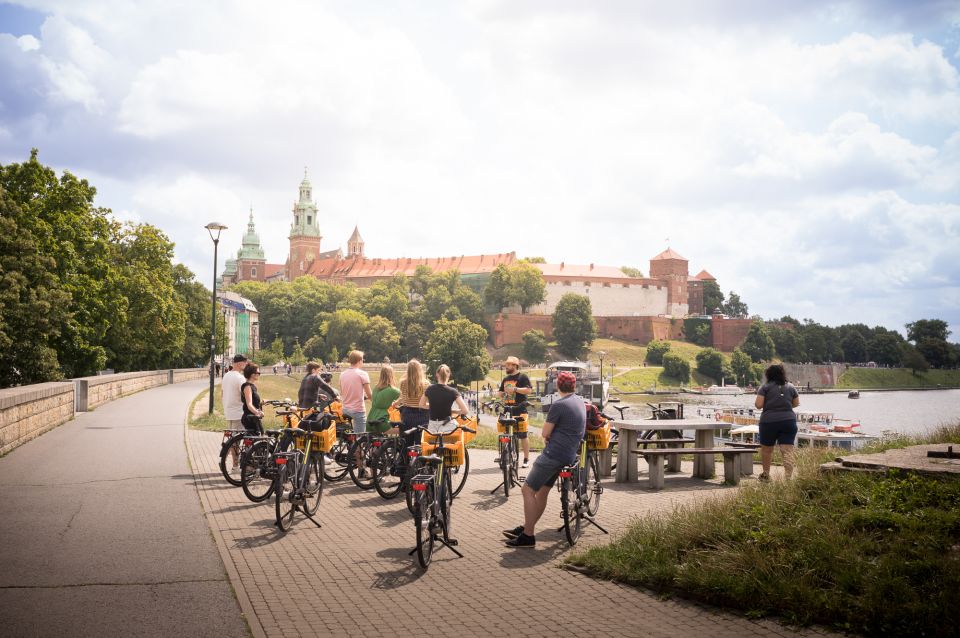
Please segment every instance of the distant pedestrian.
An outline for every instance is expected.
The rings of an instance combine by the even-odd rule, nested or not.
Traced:
[[[798,430],[796,414],[792,409],[799,406],[799,392],[786,378],[784,367],[778,363],[768,367],[765,372],[766,383],[758,389],[754,407],[762,410],[759,423],[759,437],[761,448],[762,473],[757,477],[762,481],[768,481],[774,446],[779,445],[787,478],[791,478],[794,467],[794,447]]]
[[[254,363],[247,363],[243,372],[246,382],[240,387],[243,399],[243,415],[241,421],[247,431],[254,434],[263,434],[262,419],[263,415],[261,399],[257,390],[256,384],[260,376],[260,370],[258,365]]]
[[[238,354],[233,357],[233,364],[231,369],[224,377],[221,383],[221,396],[224,414],[229,429],[242,429],[241,420],[243,413],[241,391],[241,386],[246,381],[242,372],[248,361],[246,355]]]

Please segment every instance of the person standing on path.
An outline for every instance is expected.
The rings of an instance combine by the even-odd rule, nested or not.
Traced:
[[[768,367],[765,372],[767,382],[759,388],[755,400],[755,407],[762,410],[759,423],[759,439],[761,446],[762,473],[757,478],[762,481],[770,481],[769,473],[775,444],[779,445],[787,478],[791,478],[794,467],[794,451],[795,441],[798,430],[796,415],[792,409],[799,406],[799,392],[786,378],[784,367],[778,363]]]
[[[550,492],[562,468],[575,462],[580,449],[586,426],[586,408],[583,400],[575,394],[576,378],[571,372],[560,372],[556,379],[559,398],[552,403],[542,430],[542,435],[546,442],[543,452],[538,456],[521,489],[523,500],[524,524],[510,530],[504,530],[503,534],[508,538],[506,545],[517,548],[531,548],[536,546],[535,526],[544,512]]]
[[[388,411],[401,394],[395,383],[395,374],[391,365],[383,365],[380,371],[378,383],[372,391],[371,407],[367,417],[367,424],[377,421],[382,421],[384,425],[377,427],[382,433],[390,428]]]
[[[365,400],[372,398],[369,375],[362,368],[364,353],[358,350],[349,352],[348,359],[350,367],[341,374],[340,379],[341,400],[343,405],[343,414],[351,416],[353,427],[353,432],[359,434],[366,431],[366,415]]]
[[[527,397],[533,390],[531,382],[528,376],[520,371],[520,360],[514,356],[509,356],[504,363],[507,374],[500,383],[498,395],[504,399],[505,404],[511,407],[510,414],[514,417],[524,416],[528,423],[527,408]],[[521,448],[523,452],[523,460],[522,467],[527,468],[529,464],[529,441],[527,432],[518,432],[514,434],[521,442]]]
[[[259,365],[251,362],[245,366],[243,375],[247,381],[241,387],[241,392],[243,399],[243,415],[241,421],[247,431],[254,434],[263,434],[262,419],[264,415],[262,411],[262,403],[256,385],[260,377]]]
[[[229,429],[237,430],[242,429],[241,419],[243,414],[241,387],[245,381],[243,373],[244,368],[247,363],[247,357],[242,354],[236,354],[233,358],[232,368],[224,377],[221,383],[222,403],[225,417]]]
[[[313,361],[306,363],[306,376],[302,379],[298,394],[298,406],[302,409],[312,408],[317,403],[322,400],[321,394],[326,396],[329,401],[335,398],[339,395],[320,375],[321,365]]]
[[[451,418],[454,403],[461,414],[466,415],[469,411],[460,393],[453,387],[449,383],[451,375],[451,369],[443,363],[437,370],[436,376],[437,382],[429,386],[425,391],[419,402],[420,408],[429,408],[429,417],[431,421],[447,421]]]
[[[400,381],[400,397],[394,402],[394,406],[400,409],[404,430],[408,430],[418,426],[427,426],[429,419],[429,410],[419,407],[421,398],[429,384],[423,366],[417,359],[411,359],[408,363],[405,377]],[[409,435],[404,435],[404,446],[407,447],[421,444],[421,431],[417,430]]]

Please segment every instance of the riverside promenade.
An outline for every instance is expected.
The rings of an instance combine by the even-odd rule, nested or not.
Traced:
[[[393,636],[405,634],[548,636],[570,634],[612,636],[810,636],[831,634],[815,628],[794,631],[770,620],[756,620],[680,600],[661,600],[654,594],[558,568],[570,549],[555,528],[560,524],[558,499],[553,494],[539,530],[537,549],[512,550],[504,546],[499,530],[515,526],[521,519],[521,494],[488,494],[500,480],[492,451],[471,450],[471,476],[453,508],[453,529],[465,558],[440,549],[427,573],[408,554],[414,543],[413,523],[402,500],[384,501],[374,492],[361,492],[350,481],[326,483],[318,516],[320,530],[298,513],[293,530],[283,535],[274,525],[273,501],[256,505],[221,478],[217,465],[220,434],[183,429],[187,406],[206,383],[190,382],[153,389],[107,404],[29,443],[0,460],[0,531],[6,541],[0,551],[0,625],[4,636],[242,636],[265,636]],[[599,519],[615,535],[635,517],[656,514],[698,499],[721,497],[736,488],[685,478],[653,494],[639,485],[606,484]],[[578,548],[611,538],[588,526]],[[430,608],[443,610],[439,621]]]

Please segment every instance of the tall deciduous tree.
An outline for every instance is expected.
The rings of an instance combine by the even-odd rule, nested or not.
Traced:
[[[722,312],[724,301],[724,295],[716,281],[706,279],[703,283],[703,293],[704,313],[711,314],[718,312]]]
[[[730,368],[737,383],[745,385],[757,384],[760,378],[757,372],[757,367],[753,363],[751,357],[739,348],[735,348],[732,354],[730,362]]]
[[[697,371],[702,374],[711,378],[718,382],[723,379],[724,356],[720,352],[712,348],[705,348],[696,354]]]
[[[492,272],[488,283],[484,290],[484,302],[499,312],[510,303],[510,275],[505,264],[499,264]]]
[[[800,330],[795,327],[782,327],[774,324],[768,327],[769,333],[773,341],[776,354],[785,361],[799,363],[807,360],[805,348]],[[781,320],[781,323],[789,323]]]
[[[741,301],[740,296],[731,290],[726,301],[722,308],[724,313],[731,317],[747,317],[749,313],[747,304]]]
[[[868,353],[870,359],[879,365],[896,367],[900,366],[902,362],[903,352],[901,348],[902,339],[894,334],[888,333],[886,334],[876,334],[868,343]]]
[[[541,270],[532,264],[524,262],[520,262],[509,266],[510,286],[510,300],[521,307],[521,311],[524,315],[529,308],[542,302],[546,299],[545,284]]]
[[[774,343],[762,321],[754,321],[751,325],[743,342],[740,347],[742,351],[748,355],[755,362],[768,361],[773,357],[775,349]]]
[[[922,319],[906,324],[907,332],[907,339],[917,344],[925,338],[929,338],[942,341],[946,341],[950,333],[947,322],[937,319]]]
[[[676,354],[667,352],[663,357],[664,374],[669,377],[674,379],[682,383],[688,382],[690,377],[690,366],[688,361]]]
[[[902,358],[904,366],[912,370],[912,374],[916,376],[929,370],[929,364],[925,358],[915,347],[908,343],[904,343],[901,345],[903,352]]]
[[[867,340],[860,331],[852,330],[846,334],[841,341],[841,346],[844,356],[844,361],[850,363],[865,363],[867,360]]]
[[[586,349],[596,338],[597,331],[596,324],[592,316],[592,306],[590,300],[585,296],[567,293],[560,300],[555,309],[552,320],[554,338],[557,342],[557,349],[566,356],[577,358],[581,357]]]
[[[185,265],[177,264],[173,266],[173,287],[179,301],[185,312],[185,333],[183,349],[174,364],[178,367],[189,367],[202,366],[208,361],[211,318],[211,291],[195,279],[195,275]]]
[[[546,357],[547,351],[547,341],[543,331],[539,330],[532,330],[525,332],[522,336],[523,343],[522,352],[524,358],[531,362],[538,363],[543,362]]]
[[[424,346],[424,356],[432,375],[440,364],[447,364],[451,369],[454,382],[465,385],[485,377],[491,366],[491,359],[485,348],[488,333],[483,327],[462,318],[454,320],[441,319],[437,321]]]

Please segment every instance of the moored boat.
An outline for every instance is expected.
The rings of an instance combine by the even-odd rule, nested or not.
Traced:
[[[546,413],[553,401],[559,397],[556,386],[556,377],[559,372],[572,372],[577,380],[576,393],[599,407],[606,405],[609,397],[609,382],[605,379],[601,379],[599,370],[595,369],[589,362],[575,361],[558,361],[550,364],[547,369],[545,379],[536,381],[536,392],[540,398],[542,410]]]
[[[860,422],[848,419],[836,418],[833,413],[823,412],[797,412],[798,429],[797,446],[832,447],[844,449],[857,449],[879,438],[859,431]],[[749,441],[756,441],[759,430],[760,410],[749,408],[714,408],[714,420],[733,425],[728,434],[716,438],[718,443],[737,441],[743,442],[743,436],[754,435]]]

